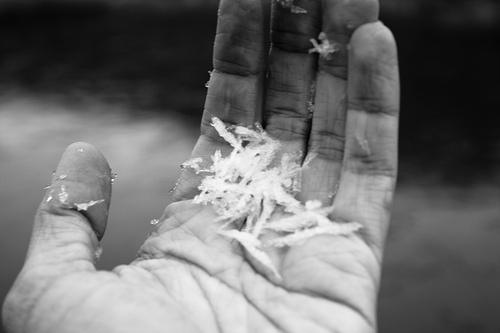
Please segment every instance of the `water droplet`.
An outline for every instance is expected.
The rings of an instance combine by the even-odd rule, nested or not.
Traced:
[[[64,204],[67,203],[68,197],[69,196],[67,192],[66,193],[66,189],[65,185],[62,185],[59,193],[58,196],[59,201]]]
[[[154,219],[150,221],[150,224],[154,226],[158,224],[159,224],[160,220],[158,219]]]
[[[311,101],[308,102],[308,108],[307,106],[309,114],[309,115],[307,116],[312,117],[313,113],[314,113],[315,105],[312,101]]]
[[[176,191],[178,186],[178,181],[169,191],[169,193],[172,193]]]
[[[328,197],[329,199],[333,199],[337,194],[338,193],[340,184],[338,182],[335,186],[333,193],[331,193]]]
[[[371,151],[370,146],[368,140],[367,140],[364,138],[357,136],[356,139],[356,141],[359,147],[361,153],[365,156],[369,156],[371,155]]]
[[[205,87],[208,88],[209,88],[210,84],[210,80],[212,77],[213,71],[209,70],[208,72],[210,79],[206,82]]]
[[[53,194],[53,190],[51,190],[48,197],[47,196],[46,202],[48,203],[53,199],[52,192]]]
[[[116,173],[112,173],[111,176],[111,183],[114,184],[114,183],[118,178],[118,174]]]
[[[99,244],[94,253],[94,257],[96,261],[99,260],[103,252],[103,248],[101,244]]]

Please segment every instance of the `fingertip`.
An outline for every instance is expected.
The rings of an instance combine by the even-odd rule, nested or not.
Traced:
[[[96,171],[100,175],[111,176],[111,169],[104,155],[93,145],[85,142],[75,142],[68,146],[64,152],[58,167],[58,169],[65,167],[65,163],[70,162],[69,168],[76,168],[81,173],[89,171]]]
[[[64,214],[65,211],[75,211],[80,213],[87,218],[98,238],[102,239],[106,227],[110,202],[112,177],[111,170],[106,159],[100,151],[92,145],[84,142],[76,142],[67,147],[62,156],[41,206],[41,210],[58,215]]]
[[[349,109],[362,110],[371,113],[380,113],[390,115],[397,115],[399,112],[399,100],[400,96],[399,77],[398,59],[396,42],[392,33],[387,27],[380,22],[376,22],[363,25],[357,29],[353,35],[350,46],[348,87],[349,105]]]
[[[371,66],[375,63],[383,63],[393,65],[397,64],[397,48],[395,39],[390,29],[384,25],[380,20],[376,22],[361,25],[353,34],[350,45],[351,55],[351,60],[354,62],[364,64]]]

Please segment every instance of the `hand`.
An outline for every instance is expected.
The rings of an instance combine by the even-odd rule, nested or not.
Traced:
[[[335,206],[334,219],[363,223],[362,233],[347,237],[318,236],[301,245],[273,254],[273,260],[284,280],[278,283],[270,281],[250,263],[238,245],[218,235],[216,216],[210,207],[196,205],[189,201],[180,201],[169,206],[156,230],[140,249],[138,258],[129,265],[116,267],[112,272],[96,271],[94,264],[99,242],[105,230],[111,191],[111,173],[105,158],[92,146],[81,143],[71,145],[63,155],[52,183],[36,215],[33,235],[25,264],[6,300],[3,311],[4,321],[9,332],[240,332],[376,332],[376,304],[384,243],[396,177],[399,85],[396,47],[390,31],[379,22],[377,0],[326,0],[322,1],[300,0],[294,3],[307,10],[307,14],[296,14],[276,3],[270,17],[267,2],[260,0],[222,0],[214,56],[214,67],[206,102],[200,137],[192,155],[206,157],[218,149],[229,150],[209,125],[210,117],[217,116],[226,122],[248,125],[262,121],[268,132],[283,141],[286,150],[316,155],[303,177],[301,199],[319,199]],[[317,37],[322,30],[339,48],[328,60],[309,53],[309,39]],[[175,195],[180,199],[191,199],[200,180],[186,169],[181,176]],[[268,54],[268,25],[272,25],[272,52]],[[86,211],[76,203],[93,203]],[[309,101],[314,101],[314,110],[311,115]]]

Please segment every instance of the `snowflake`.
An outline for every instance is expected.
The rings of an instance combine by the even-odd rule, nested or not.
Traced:
[[[223,223],[220,234],[239,242],[250,256],[264,268],[266,272],[279,280],[281,277],[265,250],[270,247],[283,247],[299,245],[317,235],[347,236],[359,230],[362,226],[357,222],[339,223],[331,221],[328,216],[332,213],[334,207],[323,207],[320,201],[313,200],[302,203],[295,198],[301,173],[314,157],[308,158],[301,166],[299,157],[292,154],[280,154],[281,143],[272,138],[257,124],[254,129],[238,126],[227,127],[219,118],[212,118],[212,125],[223,139],[231,145],[234,150],[224,158],[219,150],[211,158],[212,165],[206,169],[201,169],[202,159],[198,158],[185,162],[182,166],[191,168],[198,174],[202,173],[206,174],[199,187],[200,193],[194,198],[195,203],[212,205],[218,215],[218,220]]]
[[[309,40],[313,44],[313,48],[309,49],[309,53],[317,53],[324,58],[330,61],[332,54],[339,51],[339,49],[338,45],[329,41],[326,35],[326,33],[322,32],[321,32],[318,37],[319,43],[314,39]]]

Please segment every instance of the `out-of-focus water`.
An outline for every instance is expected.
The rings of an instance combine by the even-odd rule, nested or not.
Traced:
[[[178,174],[179,166],[188,156],[197,134],[197,119],[168,110],[161,112],[141,112],[119,104],[89,100],[83,103],[62,102],[58,98],[17,96],[0,100],[0,251],[3,255],[0,265],[0,300],[2,300],[21,266],[28,243],[33,215],[61,153],[68,144],[75,141],[89,141],[103,151],[118,176],[114,185],[109,224],[103,244],[104,250],[100,265],[104,269],[130,261],[151,228],[149,221],[159,216],[170,199],[169,192]],[[416,180],[406,182],[397,190],[392,228],[388,240],[380,300],[380,332],[484,332],[499,333],[500,327],[497,311],[500,307],[500,209],[498,204],[500,189],[486,186],[454,187],[450,185],[422,183]]]
[[[417,181],[399,187],[397,192],[391,229],[387,243],[380,301],[380,332],[471,332],[500,332],[500,321],[498,317],[500,306],[500,211],[499,205],[500,189],[487,186],[450,187],[439,184],[423,185]]]
[[[49,182],[52,171],[57,165],[61,153],[68,144],[77,141],[86,141],[95,145],[105,154],[118,178],[113,186],[113,201],[110,213],[110,220],[105,238],[101,266],[108,268],[119,263],[126,263],[132,258],[150,228],[149,221],[162,213],[165,206],[169,201],[169,190],[174,186],[180,163],[188,158],[195,136],[197,124],[186,125],[186,119],[181,119],[173,112],[166,111],[165,115],[143,113],[139,116],[131,116],[125,107],[94,102],[87,106],[62,105],[48,99],[17,98],[0,102],[0,210],[1,214],[0,233],[0,251],[5,254],[0,281],[0,297],[4,296],[5,291],[21,264],[30,233],[31,221],[36,208],[44,193],[43,189]]]

